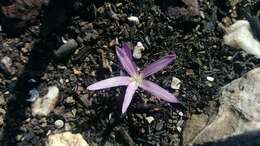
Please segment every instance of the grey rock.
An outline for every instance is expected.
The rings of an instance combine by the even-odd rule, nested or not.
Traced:
[[[183,134],[183,145],[195,145],[197,144],[202,145],[210,143],[212,144],[219,145],[237,146],[239,145],[243,146],[250,145],[254,145],[260,141],[260,80],[260,68],[256,68],[248,73],[242,77],[233,81],[229,84],[223,87],[219,95],[220,105],[217,115],[211,121],[212,118],[201,117],[201,115],[193,115],[191,119],[188,121],[186,123]]]
[[[54,52],[55,56],[59,59],[61,59],[68,56],[69,55],[75,51],[78,46],[78,43],[73,39],[71,39],[69,40],[61,46],[55,51]]]
[[[199,133],[203,128],[205,128],[208,122],[208,116],[204,114],[199,114],[201,115],[192,115],[190,119],[186,121],[185,127],[183,133],[183,144],[186,145],[194,139]]]

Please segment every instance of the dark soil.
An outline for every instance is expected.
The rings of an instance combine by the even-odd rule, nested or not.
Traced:
[[[242,51],[224,45],[222,39],[224,33],[218,24],[224,19],[243,19],[243,13],[236,14],[227,0],[222,1],[216,0],[199,1],[199,14],[180,0],[175,1],[167,0],[128,0],[118,1],[114,0],[109,3],[100,0],[92,2],[80,0],[72,1],[68,0],[64,1],[54,0],[48,6],[44,6],[38,11],[39,15],[32,20],[26,17],[22,20],[10,21],[2,14],[1,24],[3,28],[1,34],[0,57],[9,56],[14,63],[9,70],[1,69],[0,80],[0,94],[4,96],[7,103],[1,107],[6,112],[2,131],[2,146],[8,146],[19,145],[24,146],[31,145],[36,146],[43,145],[48,133],[57,133],[67,130],[82,134],[90,145],[162,145],[179,146],[181,142],[181,131],[177,131],[177,127],[182,127],[184,122],[192,113],[202,113],[209,114],[217,108],[218,102],[216,96],[221,87],[252,69],[260,65],[260,61]],[[123,70],[115,53],[115,45],[109,43],[117,38],[121,42],[126,41],[134,45],[140,40],[146,48],[141,59],[135,60],[141,69],[142,68],[167,54],[173,52],[177,53],[177,59],[165,69],[149,78],[164,88],[177,95],[182,104],[171,104],[164,101],[160,101],[145,92],[138,90],[126,114],[121,116],[121,102],[126,88],[122,87],[92,92],[86,90],[87,86],[100,80],[119,75]],[[28,91],[34,88],[38,89],[41,95],[45,94],[47,85],[57,85],[60,90],[59,103],[53,112],[47,117],[32,117],[30,103],[25,101],[28,96]],[[77,50],[70,56],[59,59],[52,53],[63,44],[61,37],[68,39],[75,39],[79,45]],[[244,0],[239,4],[239,8],[247,7],[252,15],[256,15],[258,8],[256,2]],[[172,76],[179,78],[182,82],[181,89],[177,91],[170,88]],[[137,25],[126,20],[128,16],[138,16],[141,23]],[[65,127],[56,130],[54,123],[58,119],[65,121]],[[151,115],[155,120],[149,124],[145,118]],[[103,65],[105,61],[112,62],[111,69]],[[215,77],[214,82],[208,82],[207,76]],[[35,83],[30,82],[30,79],[36,79]]]

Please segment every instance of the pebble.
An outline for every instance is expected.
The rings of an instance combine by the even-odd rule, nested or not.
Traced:
[[[132,23],[139,24],[140,23],[139,18],[135,16],[131,16],[127,18],[129,22],[134,22]]]
[[[154,117],[150,116],[149,116],[145,118],[149,124],[153,122],[155,120]]]
[[[206,77],[208,81],[213,82],[214,80],[214,78],[209,76]]]
[[[230,61],[234,59],[233,58],[232,56],[228,56],[227,59],[228,60]]]
[[[12,65],[12,61],[10,57],[6,56],[4,56],[1,60],[2,65],[3,64],[8,68]]]
[[[158,131],[161,131],[163,129],[163,125],[164,123],[160,120],[156,125],[155,129]]]
[[[69,123],[65,123],[65,131],[68,131],[72,129],[71,125]]]
[[[0,105],[4,105],[6,103],[5,100],[4,96],[2,95],[0,95]]]
[[[61,40],[64,44],[68,42],[62,35]]]
[[[177,129],[180,133],[182,130],[182,128],[181,127],[177,127]]]
[[[78,46],[78,43],[73,39],[71,39],[69,40],[61,46],[55,51],[54,52],[55,56],[59,59],[61,59],[68,56],[70,54],[74,52]]]
[[[142,43],[141,42],[137,42],[137,44],[134,48],[133,53],[133,57],[137,59],[140,59],[142,56],[142,51],[146,50],[145,49]]]
[[[180,89],[181,84],[181,80],[175,77],[172,77],[171,87],[172,89],[176,89],[176,90]]]
[[[105,5],[106,11],[107,9],[107,14],[108,14],[110,18],[117,20],[119,20],[119,18],[117,14],[113,11],[110,3],[106,3]]]
[[[183,112],[179,112],[179,114],[178,112],[179,116],[183,117],[182,116],[184,115]]]
[[[63,127],[64,126],[64,122],[61,120],[56,120],[54,124],[57,129],[59,129]]]
[[[37,115],[42,116],[46,116],[53,110],[57,103],[59,95],[59,90],[57,86],[52,86],[48,87],[48,92],[45,96],[41,98],[37,98],[35,102],[32,105],[32,115],[35,116]]]
[[[6,75],[11,75],[11,68],[12,62],[11,58],[10,58],[7,56],[6,56],[2,58],[0,62],[0,72],[2,72]]]
[[[26,101],[33,102],[40,96],[39,91],[37,89],[33,89],[29,91],[30,98],[29,96],[28,100],[27,98]]]
[[[72,96],[68,96],[65,100],[66,103],[71,104],[75,103],[75,101],[73,97]]]
[[[114,39],[110,41],[109,46],[110,47],[112,47],[116,45],[119,45],[119,42],[117,37],[115,38]]]

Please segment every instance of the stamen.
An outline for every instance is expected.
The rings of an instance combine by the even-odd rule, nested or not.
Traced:
[[[137,75],[133,75],[131,78],[132,83],[133,82],[138,86],[142,84],[143,80],[142,76],[138,74]]]

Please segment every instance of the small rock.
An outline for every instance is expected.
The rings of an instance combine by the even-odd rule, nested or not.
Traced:
[[[88,146],[90,145],[86,142],[81,134],[73,134],[70,132],[65,132],[63,133],[51,135],[49,135],[45,145],[48,146]]]
[[[38,99],[32,104],[32,115],[35,116],[37,115],[42,116],[47,116],[54,108],[58,100],[59,94],[59,89],[55,86],[51,86],[48,88],[48,92],[44,97],[40,98],[36,98]]]
[[[55,56],[59,59],[61,59],[68,56],[69,55],[75,51],[78,46],[78,43],[73,39],[68,40],[65,44],[64,44],[61,46],[55,51],[54,52]]]
[[[228,28],[226,28],[226,35],[224,35],[224,43],[232,47],[236,48],[240,48],[247,52],[248,53],[254,55],[258,58],[260,58],[260,44],[258,40],[254,38],[252,32],[249,22],[245,20],[239,20]]]
[[[4,96],[2,95],[0,95],[0,105],[4,105],[6,103],[5,100]]]
[[[110,41],[109,46],[110,47],[112,47],[116,45],[119,45],[119,42],[117,36],[116,38]]]
[[[178,115],[182,117],[183,116],[183,112],[179,112]]]
[[[153,122],[154,121],[154,117],[150,116],[149,116],[145,118],[149,124]]]
[[[61,40],[64,44],[68,42],[62,35]]]
[[[159,120],[157,124],[156,125],[155,129],[158,131],[161,131],[162,130],[164,126],[164,122],[160,120]]]
[[[134,58],[139,59],[142,57],[142,51],[146,50],[145,49],[142,43],[141,42],[137,42],[137,44],[134,48],[133,55]]]
[[[115,20],[119,20],[119,18],[117,14],[113,11],[110,3],[106,3],[105,6],[105,8],[109,17],[115,19]]]
[[[8,68],[10,68],[12,64],[12,61],[10,57],[6,56],[1,59],[1,63],[3,64]]]
[[[182,130],[182,128],[181,127],[177,127],[178,132],[181,132]]]
[[[2,58],[0,64],[0,72],[4,73],[6,75],[11,75],[11,68],[12,62],[11,58],[10,58],[7,56],[6,56]]]
[[[64,122],[61,120],[56,120],[54,124],[57,129],[59,129],[63,127],[64,126]]]
[[[181,80],[175,77],[172,77],[171,87],[172,89],[176,89],[176,90],[180,89],[181,84]]]
[[[24,135],[20,134],[18,135],[17,135],[15,139],[18,141],[22,141],[20,140],[24,137],[22,136]]]
[[[33,102],[37,99],[40,95],[37,89],[33,89],[29,91],[30,98],[29,96],[28,100],[27,98],[26,101]]]
[[[133,23],[137,24],[141,23],[139,22],[139,18],[135,16],[131,16],[127,18],[129,22],[133,22]]]
[[[75,75],[79,75],[83,73],[81,71],[76,69],[77,68],[73,68],[73,72]]]
[[[21,51],[24,53],[28,53],[29,52],[29,48],[31,48],[32,47],[30,43],[25,43],[25,46],[21,48]]]
[[[214,80],[214,78],[209,76],[206,77],[208,81],[213,82]]]
[[[65,123],[65,131],[68,131],[72,129],[71,125],[69,123]]]
[[[65,101],[66,103],[71,104],[75,103],[75,101],[73,97],[71,96],[70,96],[66,98]]]

